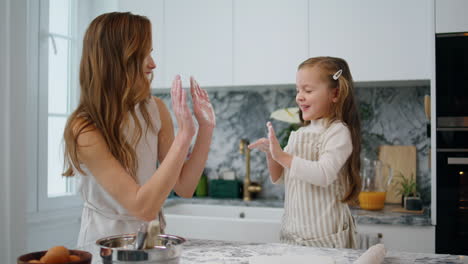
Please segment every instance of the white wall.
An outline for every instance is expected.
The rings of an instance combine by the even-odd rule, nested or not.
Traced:
[[[24,139],[26,131],[26,110],[27,70],[27,56],[26,52],[27,38],[27,22],[28,0],[0,0],[0,48],[0,122],[1,126],[0,133],[0,172],[1,176],[0,183],[0,241],[1,245],[0,254],[3,263],[16,263],[16,257],[25,252],[27,228],[25,223],[27,191],[27,177],[26,166],[22,165],[27,152],[27,144]]]
[[[8,136],[7,125],[9,112],[8,101],[7,99],[9,96],[7,88],[8,81],[8,70],[7,63],[0,63],[0,235],[0,248],[0,256],[6,256],[10,259],[8,256],[9,249],[8,216],[7,211],[9,207],[8,192],[8,180],[7,175],[9,175],[8,160],[8,149],[6,145],[8,141]],[[8,24],[7,22],[9,18],[7,10],[9,9],[9,1],[5,0],[0,0],[0,37],[0,62],[7,62],[8,46],[7,40],[4,36],[8,35]]]

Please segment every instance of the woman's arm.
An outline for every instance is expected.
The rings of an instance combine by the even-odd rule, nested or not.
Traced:
[[[191,93],[194,104],[194,113],[199,124],[199,131],[189,160],[185,161],[182,170],[176,175],[180,175],[174,187],[174,191],[180,196],[186,198],[192,197],[201,175],[204,169],[207,160],[214,128],[215,126],[215,116],[206,91],[202,90],[193,78],[191,78]],[[161,163],[164,159],[171,145],[174,131],[169,111],[163,102],[158,98],[154,97],[159,109],[162,125],[159,135],[158,156]]]
[[[203,172],[207,160],[214,128],[216,123],[214,111],[210,102],[207,92],[200,88],[198,84],[193,77],[190,78],[191,86],[191,93],[193,105],[193,111],[198,123],[199,127],[198,133],[194,147],[189,159],[184,165],[179,179],[174,188],[175,192],[179,195],[186,198],[192,197],[196,187]]]
[[[185,162],[180,176],[174,188],[175,192],[180,196],[186,198],[191,198],[194,192],[205,167],[210,147],[213,130],[206,128],[200,128],[198,132],[197,138],[191,154],[189,160]]]
[[[188,161],[185,161],[183,168],[181,171],[179,178],[174,187],[175,192],[180,196],[186,198],[191,198],[204,168],[208,156],[213,130],[205,127],[200,127],[191,157]],[[163,101],[158,98],[154,97],[154,99],[158,105],[159,111],[161,118],[161,124],[162,124],[158,139],[158,157],[160,162],[162,163],[172,144],[174,136],[173,137],[174,130],[169,112]]]
[[[148,221],[155,219],[166,198],[176,183],[183,166],[195,129],[191,115],[186,102],[186,96],[181,87],[180,78],[176,78],[173,83],[171,94],[174,110],[179,126],[179,130],[167,152],[161,165],[153,175],[145,184],[140,186],[127,172],[111,153],[99,129],[93,128],[81,133],[78,137],[78,152],[80,161],[86,165],[97,181],[113,198],[133,215],[143,220]]]
[[[170,113],[164,102],[159,98],[153,97],[158,107],[160,117],[161,121],[161,127],[158,136],[158,160],[161,165],[166,156],[174,140],[174,128]]]

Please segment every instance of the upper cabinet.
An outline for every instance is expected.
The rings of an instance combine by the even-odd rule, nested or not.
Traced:
[[[309,29],[310,57],[321,56],[335,56],[344,58],[348,62],[355,81],[406,80],[429,79],[432,73],[431,62],[432,55],[431,43],[434,39],[433,26],[433,1],[421,0],[414,0],[410,1],[402,0],[383,1],[369,0],[350,1],[344,0],[310,0],[309,11]]]
[[[153,24],[154,55],[157,66],[152,88],[169,88],[176,73],[183,75],[184,87],[188,86],[188,76],[193,75],[204,86],[260,85],[265,84],[295,84],[295,75],[298,65],[307,58],[318,56],[335,56],[344,58],[349,64],[355,81],[379,81],[431,79],[434,53],[434,0],[360,0],[356,1],[342,0],[156,0],[119,0],[120,11],[129,11],[148,16]],[[461,18],[468,4],[463,0],[451,0],[449,8],[459,12]],[[437,6],[447,3],[442,0],[437,2]],[[452,4],[463,4],[465,8]],[[447,15],[453,11],[444,11]],[[445,9],[439,9],[439,14]]]
[[[468,1],[464,0],[435,0],[435,9],[436,33],[443,33],[464,32],[468,32],[468,17],[467,13],[468,9]]]
[[[183,78],[183,85],[188,86],[188,79],[192,74],[202,86],[214,86],[233,85],[232,71],[233,67],[232,46],[233,41],[232,32],[232,0],[171,0],[165,2],[164,13],[165,11],[165,64],[164,75],[166,82],[166,87],[170,87],[170,83],[176,74],[181,74]]]
[[[234,42],[233,51],[234,73],[234,85],[295,83],[295,76],[297,65],[308,57],[308,38],[307,34],[308,26],[308,0],[254,0],[235,0],[233,11],[234,21],[233,34]]]

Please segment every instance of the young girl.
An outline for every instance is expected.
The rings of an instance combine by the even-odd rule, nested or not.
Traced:
[[[149,221],[158,218],[164,226],[164,220],[161,209],[170,191],[174,189],[177,194],[183,197],[191,197],[197,184],[207,159],[215,122],[215,116],[206,92],[200,88],[195,80],[191,78],[191,91],[194,113],[199,126],[199,130],[191,158],[186,160],[192,139],[196,132],[191,113],[186,103],[186,94],[181,85],[181,80],[178,75],[172,83],[171,96],[173,109],[178,125],[178,130],[175,136],[170,114],[163,101],[150,95],[150,83],[153,70],[156,66],[150,54],[152,50],[150,21],[146,18],[128,13],[107,13],[94,19],[85,33],[80,70],[80,84],[81,92],[79,105],[69,118],[64,132],[66,169],[65,176],[79,176],[80,181],[79,190],[84,202],[78,246],[94,243],[97,239],[113,235],[136,232],[143,221]],[[156,169],[157,160],[161,165]]]
[[[280,147],[271,123],[267,122],[268,138],[261,138],[248,147],[259,149],[266,153],[268,165],[272,181],[276,183],[284,179],[285,187],[285,205],[280,237],[283,242],[308,246],[343,248],[356,248],[355,236],[356,232],[354,221],[347,204],[356,200],[360,190],[360,123],[354,97],[353,82],[348,65],[343,59],[330,57],[318,57],[308,59],[299,65],[296,80],[297,89],[296,101],[300,109],[299,115],[303,125],[298,131],[292,132],[284,152]]]

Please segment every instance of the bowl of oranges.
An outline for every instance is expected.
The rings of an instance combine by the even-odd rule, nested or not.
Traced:
[[[31,263],[50,264],[91,264],[92,254],[88,252],[79,250],[70,250],[63,246],[55,246],[46,251],[41,251],[29,253],[18,257],[17,264],[27,264]]]

